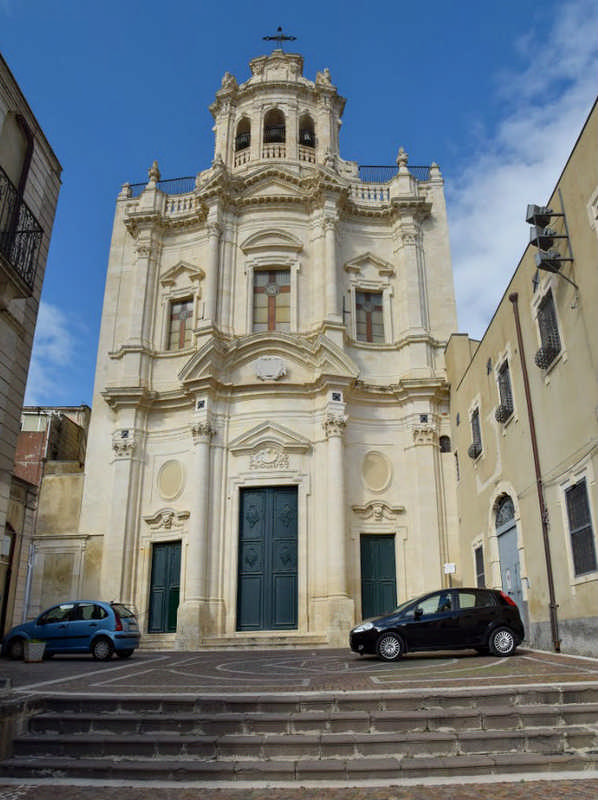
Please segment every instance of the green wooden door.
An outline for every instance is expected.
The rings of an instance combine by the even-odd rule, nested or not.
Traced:
[[[276,630],[295,629],[297,625],[297,487],[268,487],[255,489],[242,489],[240,499],[237,630]]]
[[[360,540],[361,550],[362,617],[365,619],[381,615],[392,610],[396,607],[396,583],[395,542],[394,535],[362,535]]]
[[[180,575],[181,545],[180,541],[153,544],[150,595],[149,620],[148,633],[163,633],[176,631],[180,589]]]

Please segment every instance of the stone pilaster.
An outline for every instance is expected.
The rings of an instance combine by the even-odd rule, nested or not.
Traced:
[[[210,503],[211,466],[210,461],[210,444],[215,432],[207,416],[193,421],[191,428],[194,446],[194,463],[192,501],[186,560],[185,596],[178,613],[177,644],[184,649],[198,648],[205,627],[207,612],[206,606],[209,594],[208,579]]]
[[[354,619],[354,603],[348,596],[346,514],[345,499],[343,448],[343,434],[345,429],[347,418],[344,412],[344,403],[329,404],[324,417],[323,424],[327,439],[328,456],[327,461],[327,500],[327,529],[328,539],[327,562],[328,584],[327,596],[328,610],[328,631],[329,644],[333,646],[342,646]]]
[[[220,263],[220,239],[222,231],[222,227],[218,219],[217,213],[214,208],[210,213],[207,226],[208,236],[208,261],[206,273],[205,316],[204,322],[210,322],[213,326],[216,324],[217,310],[218,283]]]

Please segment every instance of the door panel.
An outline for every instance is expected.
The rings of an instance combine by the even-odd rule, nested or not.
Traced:
[[[370,617],[380,616],[393,610],[396,606],[396,583],[395,542],[394,535],[379,535],[363,534],[360,540],[361,560],[362,616],[365,620]]]
[[[294,629],[297,625],[297,487],[288,487],[269,487],[257,489],[242,489],[240,500],[238,594],[237,611],[237,630],[261,630]]]
[[[176,628],[180,589],[180,571],[181,545],[180,541],[154,544],[152,552],[152,567],[148,632],[155,633],[175,632]]]
[[[501,573],[503,591],[507,593],[517,604],[520,610],[523,608],[523,597],[521,585],[518,548],[517,543],[517,528],[515,524],[500,534],[498,538]]]

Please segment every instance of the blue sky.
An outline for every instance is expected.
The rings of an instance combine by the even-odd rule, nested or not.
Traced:
[[[275,7],[270,3],[134,0],[0,0],[0,48],[63,166],[63,181],[47,269],[25,403],[42,405],[91,404],[102,300],[115,199],[123,181],[143,181],[153,160],[158,159],[163,179],[194,174],[208,167],[213,156],[212,121],[208,108],[226,70],[241,82],[249,77],[248,60],[272,49],[262,38],[280,26],[298,38],[289,49],[304,55],[307,78],[326,66],[347,103],[341,137],[341,156],[365,164],[393,164],[399,146],[405,146],[412,164],[438,162],[445,178],[460,330],[480,337],[526,245],[525,204],[546,201],[593,102],[598,84],[597,4],[592,0],[504,0],[499,4],[481,4],[468,0],[359,3],[349,0]]]

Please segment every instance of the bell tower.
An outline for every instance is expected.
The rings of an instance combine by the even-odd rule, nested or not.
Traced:
[[[289,54],[278,48],[269,55],[257,57],[250,62],[252,77],[240,86],[230,73],[225,73],[215,101],[209,108],[214,118],[215,145],[214,158],[216,162],[222,161],[229,170],[240,171],[249,167],[254,167],[261,161],[283,160],[290,163],[325,164],[339,155],[339,132],[345,101],[332,83],[329,70],[325,69],[317,73],[315,83],[303,77],[303,57],[297,54]]]

